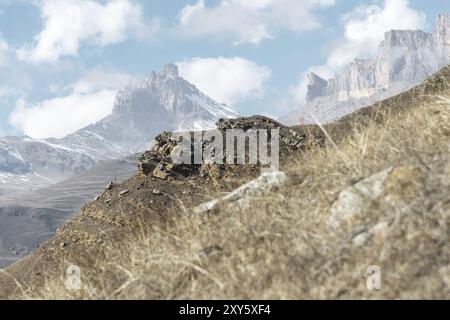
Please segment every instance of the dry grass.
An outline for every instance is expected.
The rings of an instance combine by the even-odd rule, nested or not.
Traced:
[[[249,209],[236,211],[225,208],[217,214],[206,216],[178,212],[171,223],[164,226],[144,226],[138,235],[131,236],[120,251],[107,252],[108,259],[97,262],[94,269],[103,271],[95,274],[83,273],[84,290],[74,293],[66,290],[61,279],[48,279],[47,284],[37,289],[31,296],[46,299],[64,298],[173,299],[303,299],[366,298],[450,298],[450,245],[450,110],[448,101],[439,101],[434,104],[416,107],[400,116],[391,117],[384,123],[373,123],[367,126],[354,125],[350,137],[339,142],[339,150],[332,146],[312,150],[289,162],[289,166],[284,169],[291,179],[289,186],[263,199],[257,199]],[[342,190],[360,180],[389,167],[405,168],[397,179],[388,182],[382,199],[369,204],[363,214],[356,216],[336,230],[329,226],[330,207]],[[366,285],[367,267],[374,264],[381,268],[381,291],[369,291]],[[356,246],[354,240],[357,235],[381,223],[387,226],[382,233],[374,236],[361,246]]]

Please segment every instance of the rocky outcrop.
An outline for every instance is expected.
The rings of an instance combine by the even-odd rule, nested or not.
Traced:
[[[210,201],[194,208],[194,212],[199,213],[209,213],[224,205],[230,205],[234,210],[248,207],[250,205],[251,201],[259,197],[268,196],[273,191],[285,185],[288,181],[288,177],[284,172],[278,171],[268,172],[264,173],[258,178],[253,180],[233,191],[221,198]]]
[[[364,213],[373,201],[377,200],[382,194],[384,190],[384,184],[392,171],[392,167],[366,178],[352,186],[342,190],[337,199],[332,205],[331,210],[330,225],[334,228],[338,228],[342,222],[351,220],[355,215]]]
[[[322,78],[316,74],[312,72],[308,74],[308,76],[309,82],[307,88],[307,92],[306,101],[310,102],[319,97],[323,96],[327,94],[328,81]]]
[[[245,133],[250,130],[269,129],[279,129],[279,153],[285,157],[291,153],[299,151],[307,145],[307,135],[282,125],[274,120],[261,116],[254,116],[252,117],[232,119],[221,119],[216,123],[217,131],[192,132],[184,133],[184,137],[168,132],[163,133],[156,137],[156,142],[152,149],[142,154],[139,158],[139,170],[142,174],[165,180],[174,177],[187,177],[194,173],[198,173],[204,176],[214,175],[220,177],[226,173],[224,169],[225,164],[229,163],[228,159],[233,158],[235,164],[237,155],[233,151],[232,155],[226,147],[227,130],[241,130]],[[201,137],[212,136],[218,132],[223,140],[223,153],[220,161],[203,158],[199,163],[195,161],[194,156],[195,148],[199,151],[200,156],[204,155],[206,150],[215,142],[208,139],[197,141],[196,138]],[[183,139],[187,139],[191,139],[188,144],[192,153],[191,159],[191,163],[178,164],[173,161],[175,154],[183,143]],[[254,165],[246,165],[250,168],[259,169],[261,163]],[[268,131],[267,139],[273,140]]]
[[[418,168],[406,165],[400,165],[395,167],[390,167],[371,176],[365,178],[359,182],[353,185],[348,187],[340,192],[337,199],[332,205],[331,209],[330,226],[336,229],[340,227],[345,223],[350,223],[355,216],[367,214],[370,209],[372,204],[376,202],[378,206],[382,205],[389,206],[389,204],[395,204],[398,210],[403,204],[406,208],[409,204],[409,199],[414,198],[419,191],[416,186],[421,184],[418,182],[423,178],[423,174]],[[362,234],[360,238],[354,241],[361,243],[364,237],[368,237],[381,228],[373,228],[373,230]]]

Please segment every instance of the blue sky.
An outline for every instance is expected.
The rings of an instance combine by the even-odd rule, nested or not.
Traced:
[[[187,0],[140,0],[0,0],[0,135],[25,134],[38,138],[61,137],[110,113],[116,92],[134,79],[147,76],[152,70],[160,70],[164,63],[179,62],[181,74],[215,99],[227,103],[244,115],[263,114],[275,117],[284,115],[301,103],[304,92],[304,74],[312,69],[323,76],[330,76],[355,57],[374,55],[384,32],[390,29],[422,29],[432,31],[437,14],[450,11],[445,0],[381,0],[369,1],[339,0]]]

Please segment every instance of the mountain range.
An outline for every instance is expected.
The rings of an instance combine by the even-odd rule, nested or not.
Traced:
[[[328,123],[356,110],[408,90],[450,63],[450,13],[438,15],[436,26],[433,32],[429,33],[421,30],[392,30],[385,33],[384,40],[380,45],[377,55],[373,58],[357,58],[342,70],[329,79],[325,79],[314,73],[308,75],[309,81],[306,100],[298,109],[280,119],[284,123],[291,124],[323,122]]]
[[[195,126],[208,129],[213,128],[217,119],[237,117],[237,113],[226,106],[215,101],[199,91],[196,87],[179,76],[178,67],[172,63],[164,66],[161,73],[153,72],[150,77],[129,86],[117,94],[112,114],[97,123],[88,126],[61,139],[44,139],[38,140],[27,137],[6,137],[0,139],[0,195],[7,195],[20,190],[34,190],[51,185],[86,171],[99,161],[116,159],[148,149],[156,135],[163,131],[173,131],[191,129]]]
[[[218,103],[199,91],[196,87],[180,77],[176,65],[167,64],[160,73],[152,73],[150,77],[127,87],[118,93],[113,108],[112,114],[97,123],[88,126],[61,139],[33,139],[29,137],[6,137],[0,139],[0,268],[21,258],[52,236],[58,227],[68,219],[86,203],[103,191],[109,182],[117,183],[135,174],[137,170],[137,153],[150,148],[156,135],[164,131],[211,129],[220,118],[229,118],[238,117],[237,113],[223,104]]]

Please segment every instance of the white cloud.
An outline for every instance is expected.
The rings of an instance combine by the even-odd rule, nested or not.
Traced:
[[[3,39],[0,33],[0,67],[4,66],[7,63],[8,55],[10,49],[8,44]]]
[[[333,50],[328,59],[328,65],[333,68],[340,67],[352,61],[355,57],[368,56],[373,56],[384,37],[385,32],[390,30],[417,29],[423,29],[425,26],[426,18],[424,14],[411,8],[408,0],[385,0],[383,6],[375,5],[357,7],[352,13],[343,18],[346,24],[345,27],[344,41]]]
[[[10,124],[33,138],[61,138],[77,130],[102,119],[111,113],[117,91],[127,84],[132,78],[131,76],[114,72],[106,71],[102,69],[95,69],[73,84],[65,88],[70,88],[71,92],[66,96],[49,99],[30,105],[23,99],[18,100],[14,109],[11,113],[9,119]]]
[[[145,24],[141,6],[132,0],[111,0],[106,2],[94,0],[43,0],[39,2],[42,18],[44,22],[43,30],[36,36],[33,45],[21,48],[18,52],[18,57],[22,60],[26,60],[34,62],[54,62],[63,56],[76,56],[82,43],[85,42],[102,47],[119,43],[131,37],[144,37],[154,32],[158,25],[155,19],[149,24]]]
[[[11,97],[12,96],[18,94],[18,90],[15,89],[9,86],[0,84],[0,102],[5,98]]]
[[[185,6],[180,13],[179,26],[180,30],[186,35],[193,36],[226,36],[230,37],[237,43],[251,43],[256,44],[266,39],[272,38],[277,30],[284,29],[295,31],[301,31],[313,29],[320,25],[314,14],[315,11],[335,4],[336,0],[303,0],[300,5],[299,0],[222,0],[215,6],[206,6],[204,0],[199,0],[194,4]]]
[[[125,87],[132,82],[135,78],[129,74],[103,69],[105,68],[96,68],[89,71],[84,76],[74,83],[66,87],[66,89],[71,89],[75,93],[84,94],[88,94],[97,92],[101,90],[117,90],[121,89]]]
[[[78,94],[72,94],[65,97],[50,99],[28,107],[26,100],[20,99],[17,103],[14,110],[11,114],[9,119],[11,124],[33,138],[47,138],[52,137],[57,138],[61,138],[79,129],[105,117],[111,112],[116,92],[111,90],[106,90],[91,94],[86,95]]]
[[[267,67],[258,65],[254,62],[239,57],[229,58],[220,57],[218,58],[195,58],[177,63],[179,67],[181,76],[198,87],[198,89],[215,100],[226,103],[231,106],[240,101],[248,97],[257,95],[262,93],[264,83],[271,76],[271,71]]]
[[[329,78],[356,58],[359,57],[372,57],[376,54],[380,44],[384,39],[384,33],[391,30],[422,29],[425,27],[426,18],[424,14],[411,8],[408,0],[384,0],[382,4],[376,4],[363,6],[359,6],[349,13],[344,16],[342,20],[344,24],[344,35],[337,41],[338,45],[334,46],[329,55],[326,64],[312,67],[305,73],[301,75],[299,82],[292,90],[297,101],[304,101],[306,94],[306,87],[308,82],[307,75],[310,72],[314,72],[325,78]]]

